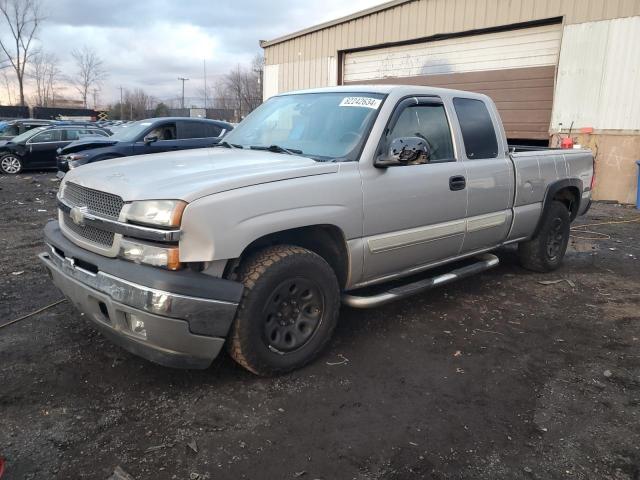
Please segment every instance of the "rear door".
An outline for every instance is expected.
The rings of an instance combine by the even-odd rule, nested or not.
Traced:
[[[178,141],[180,149],[199,148],[209,147],[217,143],[222,132],[222,129],[213,123],[194,120],[190,121],[186,120],[177,122],[178,134]]]
[[[507,236],[511,224],[512,216],[511,206],[513,199],[513,165],[508,156],[500,121],[494,109],[488,108],[486,102],[477,98],[453,97],[453,104],[463,140],[462,158],[467,172],[467,186],[469,202],[466,223],[466,234],[461,252],[466,253],[494,246],[502,242]]]
[[[418,136],[428,141],[432,153],[428,163],[379,168],[369,165],[362,165],[364,207],[365,265],[365,281],[395,274],[407,273],[430,263],[455,256],[459,253],[464,238],[467,195],[464,186],[465,166],[457,157],[449,119],[451,114],[439,97],[413,97],[400,102],[393,113],[378,150],[378,156],[385,155],[392,139]]]

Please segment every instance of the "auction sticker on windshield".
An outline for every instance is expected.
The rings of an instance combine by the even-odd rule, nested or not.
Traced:
[[[355,107],[363,107],[375,109],[378,109],[381,103],[381,99],[372,98],[368,97],[345,97],[338,106]]]

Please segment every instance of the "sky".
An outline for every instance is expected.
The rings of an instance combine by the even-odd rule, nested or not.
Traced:
[[[71,76],[75,67],[71,56],[72,49],[86,45],[94,49],[103,60],[109,75],[103,83],[99,96],[99,103],[106,104],[119,100],[119,86],[130,89],[139,87],[160,100],[177,98],[181,91],[180,77],[190,78],[185,84],[185,97],[197,97],[203,89],[203,60],[206,60],[208,82],[210,83],[237,64],[249,64],[256,53],[260,53],[259,40],[268,40],[379,4],[384,0],[247,0],[226,1],[210,0],[41,0],[47,17],[38,35],[39,45],[46,51],[56,53],[65,75]],[[62,95],[72,97],[74,92],[68,88]],[[0,101],[5,94],[0,85]]]

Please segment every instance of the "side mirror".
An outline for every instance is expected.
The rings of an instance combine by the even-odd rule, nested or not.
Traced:
[[[158,141],[158,136],[154,135],[151,135],[144,137],[143,142],[148,145],[154,142]]]
[[[430,148],[427,141],[419,137],[403,137],[392,140],[386,158],[382,157],[376,160],[375,167],[384,168],[395,166],[411,165],[428,163],[431,153]]]

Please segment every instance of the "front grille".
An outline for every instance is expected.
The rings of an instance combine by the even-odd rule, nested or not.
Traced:
[[[114,237],[114,233],[102,230],[89,225],[80,226],[73,222],[67,214],[62,214],[64,226],[78,236],[101,247],[106,247],[111,248],[113,245]]]
[[[72,207],[77,206],[81,207],[86,206],[89,212],[114,219],[118,219],[123,206],[124,202],[119,196],[81,186],[71,182],[67,182],[63,191],[63,200]]]

